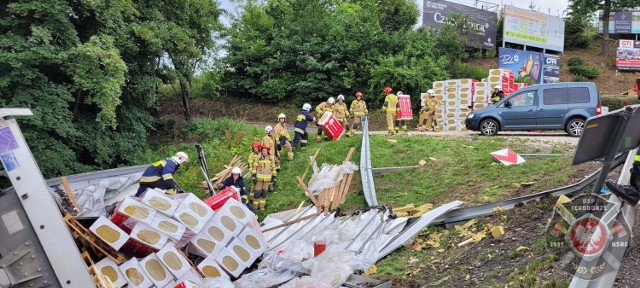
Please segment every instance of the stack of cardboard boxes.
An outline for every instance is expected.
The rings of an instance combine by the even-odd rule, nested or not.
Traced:
[[[125,197],[109,220],[101,216],[90,228],[98,237],[104,240],[116,250],[131,259],[119,265],[108,257],[97,263],[96,267],[118,287],[173,287],[181,283],[198,285],[208,278],[236,278],[260,256],[267,248],[267,243],[258,225],[254,214],[243,204],[231,198],[215,211],[196,196],[190,193],[167,196],[160,190],[148,189],[141,198]],[[196,261],[195,265],[190,262],[183,251],[189,252]]]

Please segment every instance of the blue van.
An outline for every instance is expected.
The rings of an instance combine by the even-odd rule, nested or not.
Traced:
[[[465,123],[467,130],[480,131],[482,135],[495,135],[500,131],[551,130],[563,130],[571,136],[580,136],[583,132],[586,119],[601,113],[600,97],[594,83],[588,82],[566,82],[534,85],[522,88],[497,103],[482,109],[474,111],[467,116]]]

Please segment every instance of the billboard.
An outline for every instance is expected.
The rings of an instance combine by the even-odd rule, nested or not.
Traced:
[[[504,41],[507,42],[530,46],[553,50],[562,52],[564,47],[564,32],[565,26],[563,18],[548,15],[507,5],[504,5]]]
[[[621,12],[610,13],[609,28],[609,34],[640,34],[640,11],[621,11]],[[603,33],[603,24],[601,20],[598,23],[599,33]]]
[[[622,39],[624,40],[619,40],[619,45],[617,49],[616,60],[616,65],[618,70],[635,71],[640,70],[640,42],[636,42],[633,40],[626,40]]]
[[[464,5],[441,0],[424,0],[423,5],[422,26],[429,26],[437,29],[446,24],[450,23],[452,14],[459,14],[468,19],[466,25],[470,30],[467,36],[468,45],[474,47],[480,47],[487,50],[492,50],[496,48],[495,40],[497,33],[497,14],[490,11],[478,9]]]
[[[534,84],[549,83],[555,83],[560,82],[560,60],[559,55],[554,55],[531,51],[527,51],[500,47],[499,52],[498,64],[499,68],[508,69],[514,72],[516,78],[520,77],[532,80]]]

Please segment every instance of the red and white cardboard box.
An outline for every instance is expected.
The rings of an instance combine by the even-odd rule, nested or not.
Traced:
[[[200,288],[196,284],[187,280],[185,280],[180,282],[176,285],[171,287],[178,288]]]
[[[214,213],[215,212],[202,201],[192,194],[190,194],[178,207],[174,213],[173,218],[178,221],[184,224],[188,228],[192,231],[197,234],[202,229],[206,222],[210,220]]]
[[[162,263],[157,257],[156,254],[151,254],[139,262],[141,267],[147,274],[156,287],[163,287],[170,283],[173,279],[173,276]]]
[[[126,243],[129,238],[129,235],[119,227],[105,217],[104,216],[100,216],[89,229],[97,235],[97,236],[108,244],[117,251]]]
[[[166,195],[163,190],[155,189],[148,189],[144,194],[141,200],[141,202],[155,209],[163,214],[168,216],[172,216],[175,211],[180,203]]]
[[[192,238],[187,247],[188,251],[202,257],[207,257],[218,252],[224,246],[220,244],[206,234],[201,232],[201,233]]]
[[[146,288],[150,287],[154,285],[150,278],[142,268],[136,258],[132,258],[132,259],[120,265],[120,270],[126,279],[129,287],[134,288]]]
[[[327,111],[322,115],[321,119],[317,123],[320,127],[327,135],[331,140],[339,140],[344,133],[345,132],[345,128],[331,112]]]
[[[126,197],[118,206],[114,213],[110,218],[111,223],[112,222],[125,231],[125,232],[130,233],[131,229],[130,227],[125,226],[124,222],[130,218],[132,218],[137,222],[141,222],[149,224],[152,222],[157,212],[155,209],[130,197]]]
[[[203,259],[197,266],[197,267],[202,273],[205,277],[206,278],[219,278],[217,277],[229,278],[228,274],[224,271],[214,259],[214,258],[210,256]]]
[[[106,277],[117,287],[121,287],[127,284],[127,280],[126,279],[120,270],[117,263],[108,257],[94,264],[97,269],[101,273]]]
[[[178,286],[181,283],[188,283],[195,286],[185,286],[188,287],[198,287],[203,288],[200,285],[204,278],[200,275],[200,273],[192,268],[190,268],[183,276],[179,278],[177,282],[179,283]]]
[[[236,278],[247,268],[239,258],[233,253],[224,248],[223,248],[215,255],[213,255],[215,260],[220,266],[222,268],[232,277]]]
[[[154,229],[148,225],[142,223],[138,223],[133,229],[130,235],[131,238],[136,240],[152,248],[157,251],[163,248],[167,242],[168,238],[167,235]]]
[[[246,243],[245,243],[239,238],[233,238],[225,248],[231,253],[236,256],[236,258],[240,260],[245,267],[250,267],[261,254],[259,251],[249,248]]]
[[[410,95],[406,95],[402,94],[403,95],[398,95],[399,107],[399,111],[397,119],[400,120],[409,120],[413,119],[413,116],[412,107]]]
[[[191,267],[188,261],[185,256],[174,247],[170,245],[167,245],[155,254],[158,258],[175,278],[179,278],[183,276]]]
[[[150,227],[159,231],[165,234],[170,238],[177,241],[181,239],[185,232],[186,226],[182,223],[176,220],[159,213],[156,216],[150,225]]]

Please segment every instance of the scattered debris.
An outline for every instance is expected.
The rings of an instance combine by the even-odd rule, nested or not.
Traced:
[[[239,167],[245,174],[249,173],[248,164],[244,161],[240,155],[235,155],[229,163],[229,165],[225,165],[223,170],[216,174],[215,176],[211,177],[211,183],[215,190],[222,181],[231,176],[231,170],[235,167]],[[207,189],[209,189],[205,181],[200,182],[200,187]]]
[[[428,159],[435,162],[436,161],[438,161],[438,159],[433,157],[429,157]]]
[[[393,211],[398,217],[419,217],[423,215],[427,212],[433,209],[433,204],[427,203],[424,204],[418,207],[415,207],[413,203],[410,203],[405,206],[397,208],[394,208]]]
[[[418,162],[420,166],[424,166],[428,163],[423,159],[420,159],[422,160],[418,160],[420,161]]]
[[[387,142],[393,144],[397,143],[397,140],[393,139],[387,139]]]
[[[505,211],[506,210],[502,207],[496,207],[494,208],[493,209],[493,213],[496,215],[500,215],[504,213]]]
[[[504,226],[494,226],[490,224],[486,224],[489,229],[493,238],[495,239],[499,238],[504,235]]]
[[[529,248],[524,246],[521,246],[517,248],[516,251],[520,253],[524,253],[529,251]]]
[[[496,159],[506,166],[524,163],[525,159],[512,150],[507,148],[508,149],[504,149],[492,152],[490,154]]]

